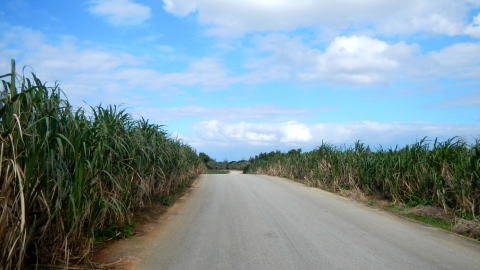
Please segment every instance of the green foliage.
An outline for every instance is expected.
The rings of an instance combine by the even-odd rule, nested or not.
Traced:
[[[158,199],[160,203],[161,204],[165,206],[171,206],[173,202],[173,197],[170,195],[166,195],[162,196]]]
[[[410,214],[401,214],[404,216],[408,218],[416,220],[429,225],[443,229],[449,231],[452,229],[452,223],[449,221],[444,219],[438,218],[421,216]]]
[[[208,169],[207,172],[207,174],[228,174],[229,172],[230,171],[224,170]]]
[[[212,160],[208,155],[202,152],[200,152],[199,155],[200,160],[206,164],[207,163]]]
[[[250,164],[244,171],[248,173],[260,173],[296,179],[309,185],[335,191],[342,189],[358,189],[365,193],[413,206],[420,204],[438,206],[461,213],[469,213],[474,216],[480,214],[480,142],[468,146],[461,138],[453,138],[442,142],[435,140],[431,143],[425,139],[400,149],[381,149],[377,151],[371,151],[369,147],[359,142],[349,148],[340,148],[325,144],[310,152],[303,153],[299,150],[292,150],[287,153],[276,152],[262,153],[251,159]]]
[[[1,76],[3,88],[0,94],[0,265],[5,269],[20,269],[25,261],[47,265],[60,265],[67,266],[86,259],[92,248],[100,228],[106,228],[103,233],[126,235],[130,233],[128,226],[117,226],[128,223],[133,213],[157,196],[171,194],[180,186],[184,186],[205,169],[192,147],[169,137],[163,128],[144,119],[135,120],[122,109],[115,106],[95,106],[87,110],[72,107],[57,85],[48,87],[33,74],[30,78],[17,76],[12,61],[12,73]]]
[[[106,240],[126,238],[132,236],[134,233],[135,224],[130,221],[128,221],[120,225],[113,225],[102,228],[97,228],[95,231],[94,236],[94,240],[97,242],[101,242]]]
[[[236,161],[228,161],[218,162],[212,159],[210,161],[206,163],[206,167],[209,169],[218,170],[244,170],[248,165],[248,161],[244,160]]]
[[[420,205],[431,205],[434,203],[430,200],[425,198],[417,197],[413,197],[415,198],[412,198],[408,201],[406,202],[406,206],[410,207],[414,207]]]
[[[248,161],[244,160],[236,161],[228,161],[218,162],[214,159],[213,159],[206,154],[202,152],[198,154],[201,161],[202,160],[205,165],[206,168],[210,170],[215,170],[219,171],[224,170],[244,170],[248,165]],[[208,172],[206,173],[210,173],[212,172]]]

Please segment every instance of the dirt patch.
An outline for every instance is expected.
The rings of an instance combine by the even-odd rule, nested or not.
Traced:
[[[420,205],[413,208],[402,211],[403,214],[409,214],[424,217],[437,218],[446,220],[451,219],[451,216],[447,213],[443,209],[438,207]]]
[[[457,233],[467,235],[474,238],[479,238],[480,236],[480,223],[472,220],[458,219],[455,224],[453,228],[453,231]]]
[[[339,191],[339,194],[342,196],[350,198],[354,200],[361,201],[367,201],[368,199],[368,198],[360,189],[356,188],[349,190],[343,189]]]
[[[377,199],[379,200],[375,200],[375,203],[378,207],[383,208],[391,205],[393,203],[390,201],[385,200]]]
[[[94,253],[93,259],[94,263],[99,265],[103,269],[131,269],[138,261],[139,255],[148,241],[148,237],[146,237],[153,229],[158,222],[158,220],[168,207],[159,203],[155,203],[136,214],[133,220],[136,225],[134,235],[130,238],[114,240],[110,240],[102,244],[100,248]]]
[[[132,220],[136,223],[134,235],[126,239],[110,240],[104,243],[94,252],[92,261],[95,266],[101,269],[124,270],[133,269],[140,261],[143,255],[147,252],[153,241],[161,231],[159,227],[166,217],[165,213],[170,209],[176,207],[187,199],[188,195],[198,186],[198,178],[188,187],[181,192],[172,206],[168,206],[162,205],[159,201],[137,212]]]

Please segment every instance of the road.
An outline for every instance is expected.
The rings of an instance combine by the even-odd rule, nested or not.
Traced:
[[[227,269],[361,269],[480,269],[480,243],[434,228],[406,220],[389,213],[369,207],[321,190],[307,187],[295,182],[274,177],[236,174],[222,175],[203,175],[196,188],[182,204],[168,212],[167,217],[147,254],[141,260],[136,269],[148,270],[159,269],[193,269],[200,270]]]

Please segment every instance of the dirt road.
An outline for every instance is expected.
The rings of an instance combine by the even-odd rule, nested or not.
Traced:
[[[220,175],[203,175],[197,187],[183,204],[172,209],[161,226],[161,231],[152,241],[152,246],[140,261],[136,269],[148,270],[159,269],[196,269],[200,270],[227,269],[394,269],[480,269],[480,244],[438,229],[411,222],[382,211],[371,208],[321,190],[307,187],[295,182],[273,177],[235,174]]]

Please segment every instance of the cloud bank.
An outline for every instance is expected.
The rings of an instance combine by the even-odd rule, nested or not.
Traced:
[[[300,0],[296,1],[284,0],[247,0],[241,1],[219,0],[163,0],[165,10],[178,16],[184,16],[194,13],[198,14],[198,20],[203,24],[208,26],[210,32],[216,35],[228,36],[254,32],[277,31],[289,31],[300,27],[315,26],[322,28],[332,28],[342,30],[351,27],[369,27],[377,33],[391,35],[424,32],[449,35],[470,35],[478,38],[479,30],[478,16],[471,22],[467,21],[469,9],[480,7],[480,1],[476,0],[378,0],[366,0],[362,1],[352,0],[323,1],[313,0]]]
[[[372,37],[354,35],[337,37],[322,50],[299,39],[290,37],[284,34],[270,34],[257,37],[253,51],[258,52],[249,59],[247,65],[258,77],[273,80],[286,80],[311,81],[357,85],[365,85],[410,80],[426,80],[430,81],[440,79],[474,79],[480,77],[480,42],[461,42],[433,51],[421,53],[419,45],[402,42],[391,43]]]
[[[299,148],[310,149],[319,145],[323,142],[339,145],[349,145],[358,140],[374,146],[382,145],[387,146],[403,145],[414,142],[425,137],[445,139],[455,136],[460,136],[471,142],[479,138],[480,130],[480,125],[421,123],[405,123],[365,121],[342,123],[331,123],[327,122],[307,124],[296,121],[291,121],[275,123],[229,122],[214,120],[193,123],[193,130],[197,132],[192,137],[184,137],[187,142],[191,143],[200,149],[208,149],[213,147],[238,150],[238,144],[259,151],[263,149],[282,149]]]

